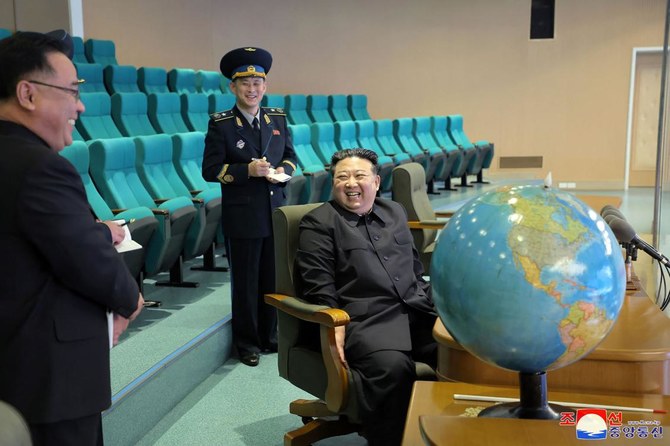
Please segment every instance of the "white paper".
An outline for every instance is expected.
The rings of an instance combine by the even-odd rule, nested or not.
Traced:
[[[107,311],[108,332],[109,338],[109,345],[110,351],[113,347],[114,324],[113,312],[111,311]]]
[[[287,174],[283,173],[272,173],[268,175],[267,176],[267,177],[279,182],[286,182],[290,180],[291,176]]]
[[[129,229],[127,225],[123,226],[125,235],[124,235],[124,240],[114,246],[119,253],[140,249],[142,249],[142,246],[136,242],[132,240],[131,234]],[[114,222],[120,225],[126,222],[123,220],[114,220]]]

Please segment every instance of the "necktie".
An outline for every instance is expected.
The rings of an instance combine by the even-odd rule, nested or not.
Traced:
[[[259,125],[258,117],[257,119],[255,116],[252,122],[252,127],[254,131],[258,131],[260,130]]]

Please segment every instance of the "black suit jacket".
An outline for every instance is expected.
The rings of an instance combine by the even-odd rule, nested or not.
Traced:
[[[136,283],[110,242],[107,227],[96,223],[90,211],[80,176],[68,160],[49,149],[41,139],[24,127],[0,120],[0,208],[2,212],[0,225],[0,397],[18,408],[30,423],[55,422],[99,413],[110,405],[109,339],[106,310],[110,309],[126,317],[130,316],[136,307],[139,291]]]
[[[263,178],[248,176],[248,164],[255,158],[266,157],[273,167],[283,167],[288,175],[292,175],[295,168],[296,159],[283,110],[263,107],[260,112],[261,139],[259,144],[248,121],[236,107],[228,111],[212,114],[206,136],[202,170],[204,178],[208,181],[217,181],[221,183],[222,197],[223,231],[226,236],[236,238],[259,238],[269,236],[272,232],[271,212],[274,208],[284,203],[284,183],[274,184]]]
[[[430,294],[430,287],[422,278],[423,270],[408,227],[405,210],[397,203],[377,197],[372,213],[363,218],[342,208],[334,201],[327,202],[303,217],[300,226],[300,239],[296,259],[296,293],[307,301],[345,310],[352,319],[346,329],[345,354],[359,357],[371,352],[382,350],[412,351],[409,318],[409,313],[413,311],[434,315],[434,308]]]

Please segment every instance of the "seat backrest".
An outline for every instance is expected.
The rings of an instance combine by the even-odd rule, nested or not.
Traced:
[[[350,114],[355,120],[364,119],[371,119],[367,109],[367,95],[359,94],[348,95],[348,109]]]
[[[79,78],[85,80],[85,82],[79,85],[80,92],[85,93],[101,92],[108,93],[104,83],[103,66],[96,63],[76,63],[77,74]]]
[[[178,93],[153,93],[148,95],[148,112],[149,118],[155,130],[159,133],[166,133],[171,134],[183,132],[190,132],[184,121],[181,114],[181,105]]]
[[[140,92],[140,91],[137,81],[137,70],[135,66],[127,65],[108,65],[103,71],[105,85],[110,94],[119,93],[129,93]]]
[[[10,30],[5,28],[0,28],[0,40],[9,37],[14,33]]]
[[[333,154],[338,151],[338,148],[335,141],[335,131],[333,123],[327,122],[318,122],[310,125],[311,135],[311,139],[312,145],[324,165],[330,165]]]
[[[335,121],[345,121],[354,120],[350,113],[347,106],[347,96],[342,94],[338,95],[330,95],[328,98],[328,108],[332,118]]]
[[[324,95],[307,95],[307,110],[308,114],[313,122],[334,122],[328,110],[328,96]]]
[[[399,146],[407,153],[413,156],[422,154],[423,152],[414,137],[413,132],[413,122],[412,118],[399,118],[393,120],[393,130],[394,136]]]
[[[447,120],[446,116],[441,115],[439,116],[431,116],[431,131],[434,137],[438,143],[441,147],[446,147],[450,146],[454,144],[449,137],[447,133]]]
[[[359,146],[356,135],[356,127],[354,121],[339,121],[334,123],[335,135],[335,142],[339,150],[356,148]]]
[[[196,74],[195,70],[187,68],[172,68],[167,74],[168,87],[171,91],[179,94],[186,93],[197,93],[196,82]]]
[[[93,39],[89,39],[84,43],[86,58],[93,63],[98,63],[104,66],[115,64],[118,64],[115,53],[115,43],[111,40]]]
[[[90,157],[90,172],[97,188],[110,207],[127,209],[142,206],[153,208],[158,207],[141,182],[135,167],[136,153],[135,145],[132,138],[115,138],[117,139],[95,140],[89,145]]]
[[[286,103],[284,95],[276,94],[265,94],[262,100],[262,104],[264,107],[279,108],[285,109]]]
[[[209,102],[208,95],[201,93],[185,93],[180,95],[181,109],[182,118],[190,131],[195,131],[206,132],[208,128],[209,118]]]
[[[291,134],[295,152],[300,165],[305,169],[316,166],[320,167],[322,171],[325,170],[324,164],[318,156],[311,144],[311,135],[310,126],[305,124],[299,125],[288,125]]]
[[[294,265],[299,239],[299,224],[305,214],[323,204],[321,203],[311,203],[302,205],[284,206],[277,208],[272,215],[273,223],[275,254],[276,281],[275,292],[281,294],[292,296],[296,295],[293,281],[294,277]]]
[[[173,164],[173,146],[171,135],[159,134],[158,135],[142,136],[134,138],[136,149],[136,169],[141,181],[154,199],[166,199],[180,196],[191,198],[190,192],[179,176]]]
[[[208,94],[217,93],[215,92],[222,93],[221,86],[222,75],[216,71],[198,70],[196,73],[196,87],[198,92]]]
[[[393,135],[393,124],[391,120],[387,119],[373,121],[375,126],[375,134],[380,145],[387,155],[396,155],[404,152],[395,139]]]
[[[291,95],[286,95],[285,97],[287,117],[290,124],[294,125],[305,124],[309,125],[309,124],[313,123],[306,110],[307,102],[306,96],[302,94],[293,94]]]
[[[463,129],[463,119],[462,115],[447,115],[447,132],[450,137],[454,143],[464,149],[468,149],[474,147],[473,145],[465,133]]]
[[[372,150],[380,156],[385,154],[378,141],[375,135],[375,126],[373,120],[358,120],[354,121],[356,129],[357,137],[360,147]]]
[[[110,208],[97,190],[89,173],[89,166],[90,162],[89,153],[89,149],[86,143],[82,141],[75,141],[69,146],[64,148],[59,154],[67,159],[73,164],[80,176],[85,189],[88,201],[96,217],[101,220],[110,220],[114,219],[114,215]]]
[[[235,105],[236,99],[235,95],[226,93],[214,93],[209,95],[208,100],[209,105],[208,110],[210,114],[229,110]]]
[[[85,52],[83,39],[78,36],[72,36],[73,50],[73,56],[72,60],[75,64],[78,63],[89,63],[89,61],[86,57]]]
[[[204,151],[205,139],[205,135],[201,132],[191,132],[172,135],[173,149],[173,155],[172,160],[177,172],[184,183],[190,190],[204,190],[213,186],[202,178],[202,163]]]
[[[81,114],[76,123],[77,128],[85,140],[112,138],[119,138],[123,136],[112,119],[111,112],[111,101],[110,96],[106,93],[95,92],[97,93],[81,93],[81,100],[84,104],[86,108],[85,113]]]
[[[151,123],[148,116],[148,108],[147,97],[144,93],[138,92],[134,93],[117,93],[111,96],[111,113],[114,121],[121,132],[125,136],[133,136],[150,135],[157,134]]]
[[[141,67],[137,69],[138,85],[140,90],[146,94],[157,93],[166,93],[170,91],[167,84],[167,73],[165,69],[160,67]]]
[[[438,145],[431,132],[431,121],[430,117],[414,117],[413,120],[413,132],[416,139],[422,148],[426,149],[437,148],[441,147]]]
[[[435,214],[428,197],[426,188],[425,171],[422,165],[418,163],[413,162],[411,163],[401,164],[393,169],[392,196],[393,200],[403,205],[407,212],[408,220],[412,221],[431,220],[435,220]],[[429,229],[413,229],[412,232],[416,248],[420,253],[424,251],[426,247],[436,240],[437,230]]]

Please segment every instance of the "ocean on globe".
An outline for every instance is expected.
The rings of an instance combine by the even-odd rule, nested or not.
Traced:
[[[438,238],[431,262],[431,279],[433,298],[441,320],[454,339],[473,355],[486,362],[510,370],[529,373],[553,370],[573,363],[592,351],[610,331],[622,307],[626,286],[625,272],[621,249],[609,227],[595,211],[570,193],[534,185],[501,187],[481,195],[465,204],[450,220]]]

